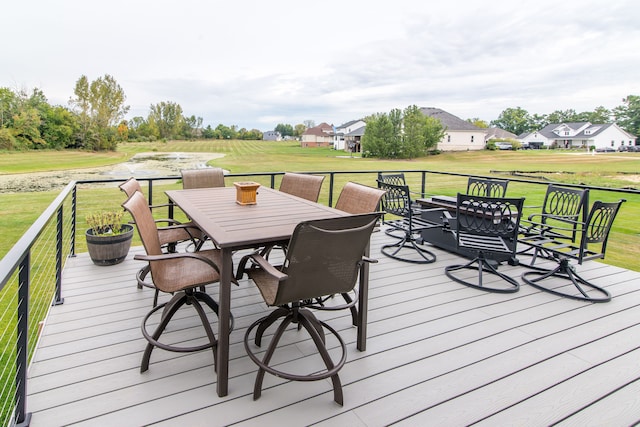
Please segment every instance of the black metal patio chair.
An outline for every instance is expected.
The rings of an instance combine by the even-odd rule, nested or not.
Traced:
[[[570,261],[575,260],[579,266],[585,261],[604,258],[608,239],[612,224],[622,203],[626,200],[622,199],[617,202],[606,203],[601,201],[596,201],[593,205],[585,222],[575,222],[579,229],[580,238],[575,244],[565,239],[556,239],[548,237],[551,233],[544,235],[530,236],[525,240],[521,239],[520,242],[547,253],[558,263],[554,269],[546,269],[531,265],[526,267],[535,270],[522,273],[522,280],[526,283],[539,289],[568,298],[593,302],[606,302],[611,300],[611,294],[605,289],[584,278],[578,274],[575,267]],[[564,230],[571,232],[577,228],[572,226]],[[556,229],[550,231],[561,232]]]
[[[575,242],[577,236],[579,223],[586,221],[589,193],[588,189],[562,187],[550,183],[547,188],[540,213],[534,213],[521,221],[521,230],[522,240],[529,238],[537,239],[540,235],[552,239],[560,239]],[[542,256],[546,258],[554,258],[551,254],[546,253],[544,249],[530,246],[523,250],[518,252],[519,255],[533,255],[530,264],[534,264],[537,256]]]
[[[467,188],[466,194],[473,195],[491,197],[505,197],[507,188],[509,181],[507,180],[472,177],[468,177]]]
[[[442,224],[437,224],[420,218],[422,211],[412,208],[412,202],[408,186],[391,184],[378,181],[378,187],[385,192],[381,202],[383,212],[388,215],[394,215],[393,219],[385,219],[383,224],[390,228],[391,233],[385,233],[396,239],[395,243],[382,245],[381,252],[391,258],[402,261],[422,264],[435,262],[437,256],[425,246],[421,234],[423,230],[442,227]],[[399,235],[392,234],[399,231]],[[418,253],[418,257],[412,256]]]
[[[507,254],[511,256],[511,264],[517,263],[516,254],[518,232],[520,219],[525,198],[498,198],[458,194],[454,231],[456,238],[457,247],[476,252],[477,256],[465,264],[452,265],[445,267],[445,274],[451,279],[466,286],[487,291],[502,293],[509,293],[519,291],[519,282],[515,279],[498,271],[498,262],[488,256],[492,254]],[[485,284],[485,272],[502,280],[496,283]],[[463,270],[477,271],[475,278],[462,275]]]

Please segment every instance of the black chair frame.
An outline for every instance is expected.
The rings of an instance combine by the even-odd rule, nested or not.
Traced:
[[[535,249],[543,250],[550,254],[557,263],[556,267],[552,269],[547,269],[531,265],[527,266],[531,271],[524,272],[521,277],[525,283],[544,291],[560,296],[578,300],[596,303],[608,302],[612,299],[609,291],[582,277],[570,261],[575,260],[579,266],[585,261],[605,258],[607,243],[612,224],[622,203],[626,200],[622,199],[617,202],[608,203],[600,201],[594,202],[586,222],[576,224],[581,227],[580,240],[574,244],[562,239],[550,239],[545,236],[540,236],[536,239],[529,238],[523,242]],[[587,247],[591,244],[600,244],[599,250],[592,250]],[[553,284],[547,279],[556,278],[561,285]],[[576,288],[579,293],[574,293]],[[568,229],[573,230],[574,226]],[[573,294],[570,290],[574,290]]]
[[[477,256],[465,264],[445,266],[445,274],[451,279],[461,284],[481,290],[499,293],[512,293],[519,290],[519,282],[515,279],[498,271],[498,262],[486,255],[493,254],[511,254],[509,263],[513,265],[517,264],[516,252],[520,218],[525,198],[497,198],[458,194],[455,224],[455,231],[457,247],[477,252]],[[484,273],[488,273],[501,279],[503,284],[506,282],[507,286],[487,286],[484,282]],[[463,270],[477,270],[477,282],[461,278],[454,273]]]
[[[397,260],[421,264],[432,263],[436,261],[436,255],[425,246],[421,234],[423,230],[434,228],[441,228],[443,224],[436,224],[420,218],[422,212],[412,208],[412,202],[408,186],[391,184],[379,181],[377,186],[386,192],[382,198],[382,210],[387,214],[395,215],[396,219],[387,220],[383,222],[393,231],[400,232],[401,235],[389,234],[398,240],[396,242],[382,246],[381,251],[384,255]],[[420,255],[418,259],[403,256],[401,252],[404,248],[412,249]],[[440,211],[445,209],[434,209]]]

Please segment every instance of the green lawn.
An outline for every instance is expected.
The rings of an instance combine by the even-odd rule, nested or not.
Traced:
[[[640,177],[640,153],[612,153],[592,155],[571,151],[550,150],[490,151],[447,153],[411,160],[388,160],[366,159],[325,148],[301,148],[297,142],[217,141],[186,141],[121,144],[115,153],[90,153],[75,151],[47,151],[8,153],[0,153],[0,173],[25,173],[36,171],[56,170],[103,166],[126,160],[139,152],[209,152],[224,153],[224,157],[213,160],[209,164],[227,169],[233,173],[283,171],[351,171],[374,170],[429,170],[509,177],[510,172],[517,172],[522,176],[567,183],[580,183],[615,188],[640,186],[631,179]],[[26,230],[42,211],[56,196],[57,192],[0,193],[0,229],[0,255],[4,254]],[[607,263],[637,269],[635,261],[640,255],[640,241],[636,219],[640,213],[640,202],[637,197],[626,197],[630,201],[624,205],[620,216],[615,223],[615,238],[611,239]],[[80,203],[86,206],[100,206],[118,208],[122,195],[113,187],[89,192],[81,192]],[[453,195],[464,187],[465,179],[442,176],[430,176],[427,191]],[[544,187],[535,188],[514,183],[509,186],[509,195],[525,194],[528,206],[539,205],[544,194]],[[338,190],[347,179],[367,179],[370,185],[374,184],[371,177],[353,176],[339,176],[336,185]],[[598,198],[608,200],[617,199],[619,195],[610,194],[592,194],[591,200]],[[409,183],[415,189],[419,184],[417,174]],[[323,188],[322,202],[328,201],[327,189]],[[83,221],[83,214],[79,212],[79,220]]]

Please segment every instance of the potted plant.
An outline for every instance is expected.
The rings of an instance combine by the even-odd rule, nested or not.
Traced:
[[[126,258],[130,247],[133,235],[133,226],[122,222],[124,211],[101,211],[86,216],[86,221],[89,227],[85,234],[88,250],[93,263],[100,266],[113,265],[120,263]]]

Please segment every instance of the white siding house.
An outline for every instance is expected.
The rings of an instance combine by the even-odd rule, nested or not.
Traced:
[[[480,128],[447,112],[437,108],[421,108],[421,112],[426,115],[438,119],[445,129],[445,134],[443,138],[437,145],[437,149],[444,151],[458,151],[481,150],[485,148],[485,129]]]
[[[360,119],[356,120],[353,120],[336,127],[335,129],[333,143],[333,148],[337,150],[347,150],[347,145],[345,140],[345,136],[353,132],[358,129],[362,128],[366,125],[364,121]]]
[[[520,142],[547,148],[579,148],[612,149],[616,150],[620,147],[624,146],[635,145],[635,136],[625,131],[615,123],[597,124],[592,124],[588,122],[576,122],[572,123],[550,124],[537,131],[523,134],[518,137]]]

